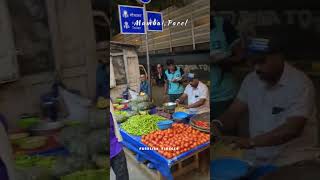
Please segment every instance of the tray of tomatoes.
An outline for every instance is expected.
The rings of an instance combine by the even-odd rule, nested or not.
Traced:
[[[161,130],[155,131],[147,135],[143,136],[141,140],[143,144],[144,144],[156,151],[167,159],[171,159],[180,155],[181,154],[191,150],[201,145],[210,141],[210,135],[199,131],[194,129],[189,125],[184,124],[180,123],[176,123],[170,128],[165,130]]]
[[[209,113],[205,113],[197,115],[196,115],[191,118],[190,123],[190,124],[193,128],[203,132],[210,133],[210,126]]]

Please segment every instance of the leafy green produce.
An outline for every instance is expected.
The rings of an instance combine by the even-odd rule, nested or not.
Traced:
[[[118,123],[122,123],[124,122],[129,118],[137,114],[136,112],[132,111],[115,111],[115,117]]]
[[[124,111],[115,111],[116,116],[117,115],[120,115],[127,116],[128,112]]]
[[[150,102],[140,102],[142,103],[132,104],[130,105],[131,109],[136,112],[143,111],[151,108],[149,107],[152,107],[152,103]]]
[[[140,95],[138,96],[134,99],[130,100],[135,103],[147,102],[149,99],[148,95]]]
[[[148,109],[153,105],[149,102],[144,102],[140,103],[137,105],[139,110],[147,110]]]
[[[36,156],[21,155],[16,157],[15,162],[16,166],[19,167],[23,168],[37,166],[51,169],[55,164],[56,162],[56,158],[52,157]]]
[[[18,146],[23,149],[34,149],[42,147],[46,145],[47,141],[48,138],[44,136],[30,136],[32,137],[27,137],[23,139],[20,141],[19,142]]]
[[[115,117],[118,123],[121,123],[127,120],[128,118],[127,119],[128,113],[125,111],[115,111]]]
[[[166,120],[163,117],[155,115],[137,115],[129,118],[128,121],[125,122],[121,124],[121,128],[122,128],[127,132],[130,134],[137,136],[140,136],[148,134],[154,131],[159,130],[157,126],[157,124],[159,121]]]
[[[23,118],[18,121],[18,126],[23,129],[26,129],[35,125],[39,123],[40,123],[40,118],[36,117],[30,117],[28,118]]]
[[[64,176],[59,179],[61,180],[102,180],[107,178],[108,176],[109,178],[109,171],[108,169],[104,169],[102,170],[89,170],[76,172],[69,175]]]

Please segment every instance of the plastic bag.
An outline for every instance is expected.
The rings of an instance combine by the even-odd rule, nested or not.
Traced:
[[[89,116],[89,112],[88,108],[91,103],[92,102],[88,99],[72,93],[62,88],[59,88],[59,92],[60,91],[67,108],[69,113],[69,115],[66,119],[83,121],[88,121]]]
[[[129,91],[130,96],[132,100],[135,100],[137,98],[138,94],[138,93],[134,91],[129,89],[128,91]]]

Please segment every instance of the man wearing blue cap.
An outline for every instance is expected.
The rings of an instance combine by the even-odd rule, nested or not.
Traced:
[[[199,78],[196,74],[192,73],[188,73],[187,76],[189,83],[186,87],[181,97],[176,100],[176,103],[182,104],[187,98],[188,103],[184,106],[188,109],[190,109],[190,111],[194,111],[198,113],[208,112],[210,111],[209,98],[209,93],[208,88],[205,84],[200,81],[199,82]]]
[[[225,113],[223,114],[214,121],[216,126],[222,126],[222,131],[226,134],[236,128],[241,115],[249,113],[249,128],[250,138],[230,137],[222,137],[224,141],[232,144],[239,148],[248,149],[246,158],[256,165],[270,163],[284,163],[276,161],[280,154],[288,144],[294,145],[297,140],[302,139],[305,131],[303,131],[306,123],[313,120],[315,116],[315,105],[314,101],[315,95],[313,83],[304,73],[298,70],[286,62],[283,49],[286,42],[282,38],[281,32],[278,37],[275,35],[270,38],[263,37],[251,39],[248,46],[248,58],[254,70],[246,76],[235,100]]]

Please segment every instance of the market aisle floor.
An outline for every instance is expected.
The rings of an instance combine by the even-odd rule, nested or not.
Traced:
[[[135,161],[128,157],[127,156],[127,160],[129,175],[129,179],[132,180],[152,180],[151,176],[150,176],[142,169],[138,166],[137,165]],[[209,178],[209,174],[205,175],[201,174],[197,172],[191,171],[191,172],[176,179],[174,180],[208,180]],[[110,180],[115,180],[115,175],[111,169],[110,174]]]
[[[143,172],[144,171],[140,170],[136,163],[137,162],[132,161],[131,159],[127,157],[126,160],[127,158],[127,163],[129,174],[129,179],[132,180],[150,180],[150,177]],[[110,173],[110,180],[114,180],[116,179],[113,170],[111,170]]]

